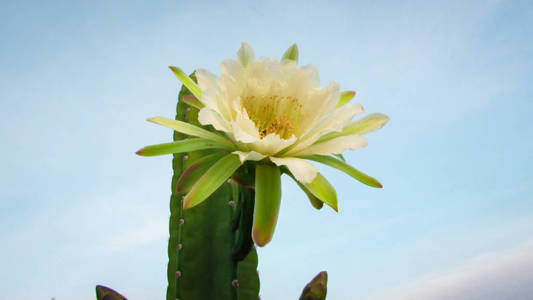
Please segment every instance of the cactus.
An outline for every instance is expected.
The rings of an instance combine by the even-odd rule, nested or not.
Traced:
[[[97,284],[96,289],[97,300],[126,300],[128,299],[114,290],[105,286],[98,285]]]
[[[299,299],[300,300],[323,300],[326,298],[327,290],[327,272],[323,271],[316,276],[305,286]]]
[[[195,171],[205,169],[213,161],[208,158],[218,155],[212,149],[185,154],[181,153],[173,155],[173,164],[172,193],[170,201],[170,235],[168,251],[169,260],[167,272],[168,281],[167,300],[184,299],[226,299],[257,300],[259,291],[259,280],[257,272],[257,255],[251,239],[251,230],[254,192],[241,179],[231,180],[223,185],[203,203],[187,210],[183,210],[182,198],[195,176]],[[198,110],[184,101],[184,97],[191,94],[186,87],[182,87],[178,100],[176,119],[199,125],[197,118]],[[238,173],[245,178],[254,173],[245,164]],[[174,141],[182,140],[186,136],[174,131]]]

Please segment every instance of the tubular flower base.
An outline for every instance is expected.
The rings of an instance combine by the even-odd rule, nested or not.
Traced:
[[[320,174],[311,161],[320,162],[342,171],[369,186],[381,188],[380,182],[346,163],[340,154],[347,150],[354,150],[367,146],[367,139],[362,135],[378,129],[389,121],[388,116],[378,113],[353,121],[354,116],[363,113],[363,107],[358,103],[349,103],[355,95],[354,91],[341,92],[338,82],[330,82],[327,87],[320,87],[318,71],[314,65],[298,66],[298,48],[293,44],[279,60],[267,57],[255,59],[254,50],[244,42],[237,53],[237,60],[227,59],[220,63],[221,75],[216,75],[207,70],[199,69],[195,72],[196,82],[177,67],[171,66],[171,70],[191,93],[184,101],[188,104],[199,109],[198,120],[203,127],[196,126],[186,122],[160,117],[149,118],[148,121],[173,129],[191,137],[181,141],[148,146],[139,150],[136,154],[148,156],[195,151],[209,149],[214,153],[184,173],[179,188],[187,193],[184,199],[183,209],[194,207],[206,199],[229,178],[233,176],[238,183],[239,168],[244,164],[254,164],[255,178],[247,180],[256,186],[252,236],[257,246],[263,246],[271,240],[276,224],[281,196],[280,174],[284,173],[293,178],[308,196],[314,207],[321,208],[323,202],[337,211],[337,195],[331,184]]]

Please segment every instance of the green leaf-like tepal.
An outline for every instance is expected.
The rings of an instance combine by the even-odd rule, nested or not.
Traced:
[[[173,142],[153,145],[146,146],[136,152],[136,154],[143,156],[154,156],[195,151],[209,149],[224,149],[225,146],[216,142],[210,140],[199,138],[190,138],[192,139],[187,139]]]
[[[314,277],[312,281],[307,284],[303,290],[299,300],[322,300],[326,299],[327,289],[327,272],[322,270],[318,275]]]
[[[195,81],[188,76],[179,68],[175,66],[169,66],[169,67],[174,74],[183,84],[188,90],[190,94],[194,95],[197,99],[201,99],[202,94],[201,90],[198,86]]]
[[[360,182],[372,187],[379,188],[383,187],[381,183],[376,179],[360,171],[341,160],[337,159],[333,157],[321,155],[312,155],[310,156],[303,156],[303,158],[319,162],[330,166],[344,172]]]
[[[96,292],[97,300],[126,300],[128,299],[114,290],[105,286],[100,285],[96,285]]]
[[[298,48],[296,43],[295,43],[286,50],[283,55],[281,61],[288,60],[295,61],[293,62],[298,62],[299,54]]]
[[[315,208],[319,209],[318,205],[315,203],[317,199],[325,203],[336,211],[338,211],[338,204],[337,195],[335,190],[329,181],[325,178],[318,172],[314,180],[310,183],[302,183],[297,180],[294,176],[288,169],[284,167],[283,172],[290,176],[302,189],[308,196],[312,204]],[[314,196],[313,198],[310,196]]]
[[[234,154],[228,154],[220,159],[205,172],[192,187],[189,193],[185,196],[184,201],[183,208],[188,209],[201,203],[227,180],[242,164],[238,156]]]
[[[346,92],[342,92],[339,100],[336,106],[336,108],[340,107],[344,105],[349,102],[349,101],[355,97],[356,93],[355,91],[344,91]]]
[[[314,195],[319,199],[325,203],[336,211],[338,211],[337,195],[335,190],[328,180],[319,173],[318,172],[315,178],[311,183],[305,183],[304,186]]]
[[[225,154],[221,152],[217,152],[209,155],[203,156],[186,168],[179,178],[177,184],[177,188],[178,192],[183,193],[189,192],[196,181],[198,181],[205,172]]]
[[[323,202],[314,195],[302,184],[296,180],[295,181],[297,184],[307,196],[309,200],[313,207],[319,210],[323,207],[324,202]]]
[[[272,238],[277,221],[281,198],[281,185],[280,170],[277,166],[269,164],[259,164],[256,166],[255,187],[255,203],[253,223],[252,236],[255,243],[259,246],[265,246]]]

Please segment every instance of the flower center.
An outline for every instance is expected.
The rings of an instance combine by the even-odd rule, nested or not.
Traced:
[[[246,110],[249,117],[254,123],[259,133],[261,139],[269,134],[274,133],[278,134],[282,139],[288,139],[295,133],[297,124],[299,124],[302,106],[296,97],[288,96],[280,96],[276,95],[262,96],[255,96],[251,95],[243,98],[243,106]]]

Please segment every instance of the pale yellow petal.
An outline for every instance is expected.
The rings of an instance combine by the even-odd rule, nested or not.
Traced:
[[[360,114],[364,111],[362,107],[359,103],[350,103],[337,109],[320,122],[308,133],[298,141],[292,149],[285,154],[290,155],[297,153],[310,146],[322,136],[331,132],[341,131],[350,121],[356,114]]]
[[[218,78],[216,75],[209,71],[205,69],[199,69],[194,72],[196,73],[195,74],[197,79],[198,85],[202,91],[205,91],[211,89],[217,90],[218,88],[217,80]]]
[[[310,162],[306,160],[298,158],[290,157],[278,158],[280,157],[270,157],[271,161],[278,166],[286,166],[289,170],[299,182],[306,183],[311,183],[315,178],[318,172],[315,166]]]
[[[302,116],[296,134],[299,136],[303,135],[316,125],[324,116],[333,110],[338,100],[340,93],[340,85],[336,82],[331,82],[327,88],[312,88],[306,97],[301,98],[300,101],[302,105]]]
[[[228,97],[228,89],[234,91],[233,86],[230,86],[231,82],[224,81],[224,78],[220,78],[209,71],[204,69],[200,69],[195,72],[199,86],[202,91],[202,96],[200,100],[203,103],[209,108],[219,113],[225,120],[232,120],[232,114],[230,108]]]
[[[248,43],[244,42],[241,45],[241,47],[237,53],[238,62],[244,67],[245,67],[249,64],[248,63],[254,60],[254,52],[250,45]]]
[[[296,136],[292,136],[288,139],[282,139],[278,134],[272,133],[257,141],[250,144],[250,148],[256,151],[266,155],[272,155],[277,153],[287,147],[291,145],[297,140]]]
[[[236,80],[240,78],[242,70],[243,70],[242,66],[236,61],[232,59],[225,59],[227,60],[223,60],[220,64],[220,67],[222,75],[226,75],[232,77]]]
[[[308,64],[309,65],[302,66],[301,69],[307,76],[309,83],[312,87],[319,87],[320,83],[318,68],[314,65]]]
[[[304,155],[312,155],[317,154],[321,155],[340,154],[346,150],[354,150],[366,147],[368,143],[366,138],[360,135],[352,135],[350,136],[344,136],[332,139],[328,141],[322,143],[314,144],[306,148],[299,152],[292,154],[297,156]]]
[[[220,114],[213,110],[209,108],[205,107],[200,110],[198,116],[198,121],[203,125],[211,125],[217,130],[227,132],[231,132],[232,128],[229,122],[220,116]]]
[[[258,131],[253,122],[249,118],[245,110],[242,112],[236,112],[236,119],[232,123],[232,127],[234,134],[236,140],[245,143],[251,143],[259,141],[260,137]]]
[[[241,163],[243,163],[247,160],[252,161],[257,161],[261,160],[266,157],[265,156],[261,154],[254,151],[247,152],[235,151],[232,153],[239,155],[239,157],[241,161]]]

